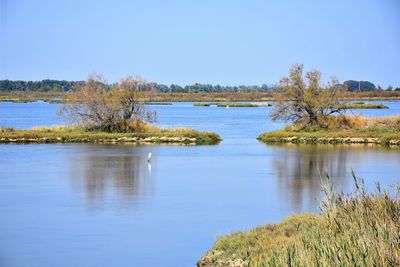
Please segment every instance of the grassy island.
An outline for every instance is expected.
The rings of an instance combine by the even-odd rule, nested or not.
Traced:
[[[194,103],[193,106],[206,107],[212,106],[221,107],[259,107],[272,106],[272,104],[268,103],[239,103],[235,102],[231,103],[224,102],[226,103]]]
[[[146,144],[163,144],[204,145],[218,144],[221,140],[219,134],[208,132],[203,132],[191,129],[182,128],[172,129],[161,129],[154,126],[147,125],[141,129],[135,132],[109,132],[94,130],[78,127],[39,127],[28,130],[18,130],[11,128],[0,128],[0,143],[123,143]]]
[[[326,84],[322,83],[320,71],[312,70],[304,73],[304,66],[300,64],[296,64],[291,67],[289,75],[281,79],[279,93],[276,97],[276,102],[273,109],[269,114],[273,121],[282,121],[292,124],[284,129],[276,131],[261,134],[257,139],[266,143],[321,143],[330,144],[349,143],[396,145],[400,145],[400,116],[368,118],[359,116],[352,116],[346,115],[347,109],[360,108],[388,108],[381,104],[370,104],[362,102],[349,102],[346,98],[346,90],[340,87],[337,79],[333,78]]]
[[[214,105],[216,105],[216,103],[194,103],[193,106],[202,107],[208,107]]]
[[[0,94],[0,102],[26,103],[29,103],[38,101],[42,101],[50,103],[64,103],[65,101],[66,93],[64,92],[51,91],[45,92],[39,92],[17,91],[11,91],[9,92],[5,91],[1,91]]]
[[[109,88],[101,75],[90,75],[87,80],[67,95],[66,101],[59,110],[59,114],[80,127],[37,127],[30,130],[18,130],[10,128],[0,128],[0,143],[123,143],[146,144],[157,144],[161,143],[195,145],[217,144],[222,140],[218,134],[209,132],[202,132],[191,129],[161,129],[150,124],[156,120],[156,113],[150,110],[146,105],[171,104],[151,101],[144,89],[148,84],[140,79],[135,79],[129,76]]]
[[[267,103],[263,104],[257,103],[219,103],[218,102],[217,107],[257,107],[268,106],[272,106],[271,104]]]
[[[346,106],[347,109],[388,109],[388,106],[387,106],[383,104],[374,104],[362,102],[354,102],[347,105]]]
[[[144,102],[145,105],[172,105],[172,103],[170,102]]]
[[[295,124],[280,130],[261,134],[257,139],[263,142],[268,143],[328,143],[332,144],[347,143],[349,144],[356,143],[390,145],[400,145],[400,116],[395,116],[368,118],[359,116],[341,116],[339,117],[331,117],[329,125],[325,128],[316,127],[308,129],[304,129],[301,124]]]
[[[399,240],[400,224],[400,208],[399,187],[392,192],[380,190],[379,184],[375,193],[367,194],[363,183],[356,179],[356,192],[348,195],[334,193],[330,184],[325,191],[325,197],[321,205],[321,215],[307,213],[288,217],[282,223],[261,226],[247,232],[237,232],[227,236],[220,237],[213,248],[196,263],[201,267],[214,266],[327,266],[400,266],[400,244]]]
[[[102,75],[90,75],[87,80],[67,95],[66,101],[59,110],[59,114],[80,127],[37,127],[30,130],[18,130],[10,128],[0,128],[0,143],[120,143],[153,144],[163,143],[193,145],[217,144],[222,140],[218,134],[209,132],[203,132],[185,128],[173,129],[161,129],[150,124],[156,120],[156,113],[150,110],[146,105],[167,105],[172,103],[161,103],[151,101],[144,89],[147,85],[145,81],[128,77],[122,79],[110,89],[106,84]]]
[[[51,98],[35,98],[37,99],[29,98],[9,98],[7,99],[0,99],[0,102],[4,102],[21,103],[30,103],[42,101],[45,102],[52,104],[62,104],[66,102],[67,101],[63,99]]]

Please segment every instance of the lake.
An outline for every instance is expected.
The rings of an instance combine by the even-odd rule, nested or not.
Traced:
[[[321,176],[327,171],[332,177],[338,190],[349,191],[353,186],[350,169],[365,180],[368,188],[372,190],[375,180],[386,186],[399,181],[400,149],[358,145],[319,145],[266,145],[255,140],[260,133],[281,128],[283,124],[272,122],[267,116],[272,107],[243,108],[193,107],[191,103],[175,103],[169,106],[148,106],[158,113],[158,124],[163,127],[186,127],[217,132],[224,140],[217,146],[153,146],[74,144],[54,144],[0,145],[0,266],[194,266],[197,260],[211,247],[218,236],[239,230],[246,230],[261,224],[278,222],[288,215],[308,211],[317,212],[321,188]],[[14,103],[0,102],[0,126],[26,129],[35,126],[56,125],[65,124],[56,114],[60,105],[41,102],[27,103]],[[386,110],[357,110],[353,113],[368,116],[400,115],[400,101],[376,101],[390,107]],[[153,155],[151,165],[146,161],[149,151]]]

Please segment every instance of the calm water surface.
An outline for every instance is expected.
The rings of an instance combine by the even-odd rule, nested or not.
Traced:
[[[354,169],[359,176],[364,177],[370,189],[378,179],[382,185],[389,185],[399,181],[400,150],[361,146],[321,146],[265,145],[254,139],[261,132],[281,128],[281,124],[271,122],[266,115],[271,108],[233,108],[193,107],[191,103],[175,103],[171,106],[151,106],[158,114],[158,124],[164,127],[188,127],[218,132],[225,141],[215,146],[140,146],[120,145],[62,144],[0,145],[0,266],[194,266],[196,261],[212,246],[217,236],[237,230],[245,230],[260,224],[276,222],[291,214],[306,211],[318,211],[317,199],[320,195],[320,173],[327,172],[333,176],[338,188],[347,191],[353,187],[349,169]],[[39,125],[59,125],[64,123],[56,114],[59,105],[38,102],[21,104],[13,103],[0,103],[0,125],[18,128],[29,128]],[[389,110],[359,110],[355,112],[368,116],[400,114],[400,102],[380,102],[390,106]],[[146,163],[149,151],[154,155],[151,164]]]

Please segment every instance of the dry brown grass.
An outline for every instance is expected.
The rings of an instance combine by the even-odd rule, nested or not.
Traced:
[[[365,130],[381,130],[396,131],[400,130],[400,116],[395,116],[373,117],[366,117],[354,115],[340,116],[333,118],[334,124],[330,127],[333,129],[344,129]]]
[[[400,116],[391,116],[370,118],[359,116],[331,116],[324,118],[324,128],[318,127],[310,127],[306,128],[304,123],[299,123],[286,127],[281,130],[263,133],[257,139],[263,142],[270,143],[321,143],[326,144],[330,143],[334,144],[343,143],[351,144],[353,143],[389,145],[400,145]]]
[[[315,126],[316,127],[308,127],[306,122],[300,122],[296,124],[286,127],[285,130],[298,132],[303,131],[311,132],[315,131],[324,130],[353,130],[376,131],[400,131],[400,116],[394,116],[372,117],[367,117],[356,115],[342,115],[340,116],[332,116],[320,117],[319,119],[324,126],[323,128]]]

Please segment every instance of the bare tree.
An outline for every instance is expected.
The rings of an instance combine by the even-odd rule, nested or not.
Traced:
[[[134,78],[128,76],[127,78],[123,78],[113,89],[115,96],[116,100],[116,104],[120,112],[119,117],[126,131],[127,130],[128,124],[131,120],[153,122],[156,118],[156,113],[151,111],[144,106],[143,101],[152,96],[149,92],[154,92],[154,88],[148,83],[138,77]]]
[[[134,131],[135,122],[142,121],[152,122],[156,119],[156,114],[145,107],[144,102],[147,96],[146,92],[153,89],[143,79],[128,77],[123,79],[118,83],[110,87],[102,75],[90,75],[83,86],[78,86],[74,91],[69,93],[67,97],[67,103],[60,109],[60,114],[70,121],[84,126],[88,128],[103,130],[108,132],[115,131]]]
[[[303,75],[303,65],[295,64],[290,70],[289,76],[281,79],[279,89],[275,94],[276,102],[274,110],[270,114],[271,118],[275,121],[279,120],[296,123],[302,122],[307,127],[315,125],[320,127],[324,127],[325,120],[329,115],[345,113],[346,108],[346,103],[344,97],[345,89],[340,87],[337,79],[331,78],[327,85],[323,86],[321,82],[321,72],[314,70],[310,71]]]

